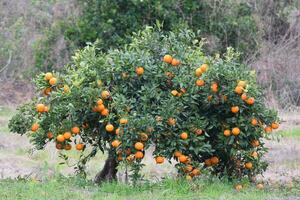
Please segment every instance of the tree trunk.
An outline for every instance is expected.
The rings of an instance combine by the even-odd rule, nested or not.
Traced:
[[[118,164],[114,157],[113,157],[109,155],[102,170],[96,174],[94,182],[98,184],[102,184],[100,183],[104,182],[117,180],[116,173],[117,175],[117,168]]]

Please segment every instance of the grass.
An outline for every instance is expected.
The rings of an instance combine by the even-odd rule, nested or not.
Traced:
[[[299,138],[300,140],[300,128],[297,128],[293,129],[285,131],[280,131],[279,133],[284,137],[288,137]]]
[[[18,199],[23,200],[31,199],[29,200],[51,199],[55,200],[72,199],[79,200],[83,199],[100,200],[119,200],[126,199],[135,200],[146,199],[157,200],[161,199],[168,200],[183,199],[187,200],[191,199],[223,199],[240,200],[238,199],[248,200],[257,199],[255,200],[266,199],[271,199],[283,197],[291,197],[300,195],[300,185],[298,184],[288,188],[280,187],[270,187],[266,186],[264,190],[259,190],[249,183],[244,185],[243,191],[237,192],[234,188],[234,184],[229,182],[216,179],[201,179],[190,182],[178,179],[168,179],[155,183],[144,183],[136,187],[122,183],[108,183],[104,184],[100,187],[95,185],[91,182],[83,179],[74,177],[69,178],[57,177],[50,180],[46,180],[43,182],[39,182],[35,180],[24,180],[26,179],[12,180],[9,179],[0,181],[0,200],[11,200]]]

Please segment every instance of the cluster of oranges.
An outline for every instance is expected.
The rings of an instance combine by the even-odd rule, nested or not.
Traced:
[[[67,150],[71,150],[72,149],[72,145],[70,144],[72,140],[72,136],[73,137],[79,134],[80,134],[80,128],[77,126],[75,126],[71,128],[71,131],[67,131],[61,134],[58,134],[56,137],[56,148],[60,150],[63,149]],[[83,150],[85,145],[82,143],[77,143],[75,146],[75,148],[79,151]],[[50,140],[51,139],[53,138],[53,134],[50,132],[49,131],[47,136]]]

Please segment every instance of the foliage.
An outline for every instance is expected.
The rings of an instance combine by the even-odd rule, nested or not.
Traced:
[[[11,120],[9,126],[12,131],[21,134],[27,132],[38,148],[43,148],[47,142],[55,142],[58,149],[70,150],[75,143],[77,150],[85,150],[86,145],[93,147],[91,155],[97,150],[106,151],[114,155],[119,162],[129,166],[134,172],[132,178],[135,181],[140,178],[139,171],[142,166],[141,162],[146,150],[151,146],[155,148],[153,156],[158,164],[167,161],[175,161],[179,174],[191,178],[200,174],[200,170],[205,170],[215,175],[233,178],[251,177],[262,172],[266,167],[266,163],[261,159],[266,150],[262,138],[269,135],[271,130],[278,128],[278,119],[275,111],[267,109],[264,104],[261,91],[256,82],[255,72],[248,70],[246,66],[237,62],[238,53],[229,48],[223,58],[218,55],[211,57],[205,56],[202,50],[203,43],[197,40],[197,35],[191,31],[185,30],[168,33],[148,27],[144,30],[134,34],[129,45],[103,53],[93,45],[89,45],[85,48],[75,53],[72,65],[67,66],[64,73],[41,73],[35,80],[37,91],[41,93],[37,98],[33,99],[31,103],[20,108],[18,113]],[[32,123],[19,123],[23,121]],[[28,127],[26,132],[24,126]],[[256,123],[252,122],[255,118]]]

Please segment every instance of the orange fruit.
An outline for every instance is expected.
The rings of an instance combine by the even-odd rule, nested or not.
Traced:
[[[192,180],[192,176],[191,175],[187,175],[186,178],[187,181],[191,181]]]
[[[237,184],[235,187],[236,190],[239,191],[243,188],[241,184]]]
[[[192,170],[192,174],[195,176],[201,175],[200,174],[200,170],[196,168]]]
[[[49,107],[45,106],[44,111],[44,112],[48,112],[49,111]]]
[[[270,126],[266,126],[268,127],[265,127],[265,132],[267,133],[271,133],[272,132],[272,128]]]
[[[53,86],[54,85],[57,83],[57,79],[53,77],[53,79],[52,77],[49,81],[49,84]]]
[[[176,66],[180,65],[182,63],[180,61],[174,58],[173,57],[171,64],[171,65]]]
[[[80,128],[76,126],[72,128],[71,131],[72,133],[77,134],[80,132]]]
[[[230,130],[226,129],[228,130],[224,130],[224,136],[229,137],[231,134]]]
[[[169,118],[167,123],[169,124],[167,125],[174,126],[176,123],[176,119],[172,118]]]
[[[186,163],[188,159],[187,156],[183,155],[180,155],[182,156],[178,156],[180,157],[178,158],[181,163]]]
[[[48,88],[45,88],[43,92],[46,96],[50,94],[52,90],[49,86]]]
[[[254,152],[252,152],[251,156],[254,158],[258,158],[258,154],[255,150]]]
[[[236,92],[234,93],[241,94],[242,94],[242,93],[244,89],[243,87],[239,86],[237,86],[234,91]]]
[[[205,84],[204,80],[199,79],[197,80],[196,81],[196,86],[200,86],[199,87],[206,85]]]
[[[56,144],[56,149],[60,150],[63,149],[63,145],[59,143]]]
[[[45,75],[45,80],[49,81],[52,77],[53,79],[53,74],[51,72],[47,72]]]
[[[235,106],[231,107],[231,112],[234,113],[238,113],[239,111],[239,107],[238,106]]]
[[[202,74],[201,68],[200,67],[195,70],[195,75],[198,77],[200,77]]]
[[[140,142],[136,142],[134,146],[136,150],[142,150],[144,148],[144,144]]]
[[[241,99],[244,101],[246,101],[248,97],[247,96],[245,93],[241,95]]]
[[[70,90],[69,86],[68,85],[64,85],[63,90],[64,93],[68,93]]]
[[[251,162],[246,162],[245,164],[245,168],[248,169],[252,169],[253,165]]]
[[[186,140],[188,138],[188,134],[186,132],[182,132],[180,135],[180,138],[184,140]]]
[[[107,124],[105,128],[107,132],[113,132],[114,130],[114,126],[111,124]]]
[[[115,141],[112,141],[111,145],[112,143],[112,147],[116,148],[122,143],[118,140],[113,140]]]
[[[253,118],[251,119],[251,123],[253,126],[257,126],[258,122],[257,119]]]
[[[250,99],[249,97],[246,101],[247,104],[249,105],[253,105],[255,101],[255,100],[252,96]]]
[[[174,154],[175,157],[179,157],[183,154],[179,151],[175,151]]]
[[[70,132],[65,132],[63,135],[63,137],[67,140],[69,140],[71,137],[72,136]]]
[[[139,136],[140,140],[145,142],[146,141],[148,140],[148,135],[145,133],[140,133]]]
[[[279,124],[274,122],[274,123],[271,124],[271,128],[274,129],[278,129],[279,128]]]
[[[143,75],[144,73],[144,68],[142,67],[137,67],[135,70],[136,74],[139,76]]]
[[[254,147],[258,147],[260,144],[261,143],[257,140],[253,140],[251,143],[252,146]]]
[[[240,129],[237,127],[236,127],[232,129],[232,134],[236,136],[240,134]]]
[[[157,156],[155,159],[156,163],[158,164],[162,164],[164,161],[164,157],[160,156]]]
[[[176,90],[172,90],[171,93],[173,96],[177,96],[178,95],[178,91]]]
[[[207,98],[208,101],[211,101],[213,97],[212,95],[209,95]]]
[[[117,128],[115,131],[116,134],[118,135],[120,132],[120,128]]]
[[[71,150],[72,149],[72,145],[70,144],[66,144],[64,147],[65,150]]]
[[[239,81],[238,84],[238,86],[245,88],[246,86],[246,81]]]
[[[191,165],[186,165],[184,169],[185,172],[191,172],[193,170],[193,166]]]
[[[204,161],[206,166],[211,166],[212,165],[211,160],[212,159],[207,159]]]
[[[211,86],[211,88],[212,92],[216,93],[218,90],[218,84],[217,83],[213,83]]]
[[[39,128],[39,124],[38,123],[34,123],[31,127],[31,131],[36,132]]]
[[[203,133],[202,129],[196,129],[195,132],[196,135],[201,135]]]
[[[99,104],[101,105],[97,105],[95,108],[95,111],[98,112],[102,112],[105,108],[106,107],[102,104]]]
[[[208,69],[208,65],[206,64],[202,64],[200,67],[202,73],[206,72]]]
[[[50,139],[54,138],[53,137],[53,133],[52,132],[48,132],[47,134],[47,138]]]
[[[56,138],[57,141],[62,143],[63,141],[64,143],[65,139],[63,135],[61,134],[59,134]]]
[[[82,151],[85,145],[81,143],[77,143],[79,144],[75,144],[77,145],[75,146],[76,150],[80,151],[81,149]]]
[[[37,104],[36,108],[37,112],[44,112],[45,109],[45,105],[43,104]]]
[[[173,59],[171,55],[165,55],[163,59],[164,62],[167,63],[171,64],[172,63],[172,59]]]
[[[260,183],[256,185],[256,188],[262,190],[264,187],[265,186],[261,183]]]
[[[103,100],[102,99],[98,99],[100,100],[97,100],[96,104],[97,102],[97,105],[102,105],[103,104]]]
[[[135,158],[137,159],[141,159],[145,156],[144,155],[141,151],[137,151],[135,154]]]
[[[108,116],[109,114],[109,110],[107,109],[105,109],[101,111],[101,115],[104,116]]]
[[[124,118],[121,118],[120,120],[120,124],[124,124],[123,125],[128,123],[128,119]]]
[[[110,95],[110,92],[106,90],[105,90],[101,92],[101,97],[104,99],[108,99]]]
[[[211,164],[214,165],[218,164],[219,162],[219,158],[215,156],[211,157],[210,161],[211,159]]]

